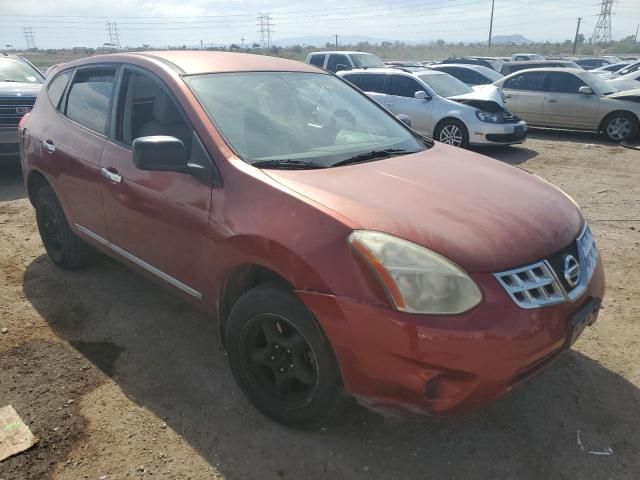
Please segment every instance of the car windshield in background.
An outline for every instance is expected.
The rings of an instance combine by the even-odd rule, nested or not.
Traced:
[[[473,92],[473,89],[466,84],[451,75],[443,73],[429,73],[427,74],[418,74],[419,78],[435,91],[439,95],[446,98],[454,96],[461,95]]]
[[[239,157],[251,164],[259,162],[272,168],[303,168],[328,167],[338,163],[345,163],[357,157],[367,161],[405,153],[414,153],[425,149],[425,145],[399,122],[354,88],[332,75],[300,72],[246,72],[193,75],[184,78],[221,134]],[[378,157],[371,152],[383,152]]]
[[[386,65],[379,58],[374,55],[370,54],[352,54],[351,56],[356,67],[361,68],[366,68],[383,67]]]
[[[588,72],[587,71],[585,78],[589,84],[597,90],[600,94],[605,95],[611,94],[617,92],[618,90],[607,82],[599,77],[598,75]]]
[[[487,67],[482,66],[478,66],[477,65],[476,70],[483,75],[493,82],[494,82],[503,78],[503,75],[501,74],[497,71]]]
[[[33,83],[41,84],[43,82],[43,78],[41,74],[28,64],[20,60],[12,58],[0,58],[0,82],[10,82]]]

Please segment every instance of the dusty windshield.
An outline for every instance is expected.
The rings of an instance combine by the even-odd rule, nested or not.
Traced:
[[[252,164],[261,161],[282,162],[282,165],[305,162],[312,166],[327,167],[373,151],[388,150],[411,153],[423,150],[426,146],[403,125],[362,94],[344,82],[330,75],[298,72],[247,72],[197,75],[186,77],[186,81],[205,109],[208,115],[233,150],[244,160]]]
[[[43,76],[28,64],[22,61],[12,58],[0,58],[0,82],[38,83],[39,84],[43,82]]]
[[[376,56],[371,54],[352,54],[351,56],[356,67],[361,68],[385,67],[384,62]]]

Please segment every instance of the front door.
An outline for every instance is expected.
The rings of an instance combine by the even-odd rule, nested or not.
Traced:
[[[158,135],[168,135],[180,139],[184,144],[191,161],[199,163],[208,157],[196,134],[165,85],[152,75],[141,70],[125,68],[123,75],[117,105],[113,139],[106,142],[101,164],[103,177],[101,185],[111,248],[117,253],[139,267],[192,297],[201,299],[207,280],[206,262],[203,257],[210,252],[208,220],[211,204],[212,182],[185,173],[139,170],[134,164],[131,144],[135,138]]]
[[[590,95],[579,93],[579,88],[587,85],[580,78],[573,74],[565,72],[549,72],[546,77],[545,88],[545,100],[543,110],[543,114],[546,123],[550,126],[581,129],[594,129],[599,105],[599,97],[595,94]]]

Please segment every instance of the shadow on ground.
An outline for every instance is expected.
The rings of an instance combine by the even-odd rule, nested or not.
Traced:
[[[0,165],[0,202],[10,201],[26,197],[23,184],[21,167],[18,159],[15,163]]]
[[[476,152],[512,165],[520,165],[538,156],[538,152],[532,149],[526,147],[526,145],[520,145],[518,146],[503,146],[475,148]]]
[[[632,383],[578,352],[567,353],[553,368],[493,406],[468,418],[416,422],[388,420],[354,406],[334,425],[318,432],[300,432],[283,428],[262,417],[244,399],[231,376],[223,350],[218,344],[215,322],[124,267],[102,257],[95,266],[81,272],[60,272],[43,255],[32,262],[26,270],[23,286],[25,295],[58,335],[113,379],[130,400],[161,417],[227,478],[366,478],[581,479],[635,479],[640,468],[640,436],[640,393]],[[585,450],[613,449],[612,456],[593,455],[582,450],[576,441],[579,429]]]

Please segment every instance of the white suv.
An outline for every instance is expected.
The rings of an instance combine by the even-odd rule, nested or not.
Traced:
[[[372,54],[354,51],[326,51],[322,52],[312,52],[306,56],[305,63],[309,64],[334,72],[356,68],[385,67],[384,62],[378,57]]]
[[[357,86],[372,98],[396,115],[405,115],[409,117],[413,129],[438,141],[463,148],[482,145],[504,145],[522,143],[526,138],[527,124],[506,110],[502,92],[493,86],[486,86],[475,90],[447,73],[428,69],[384,68],[342,71],[338,75]]]

